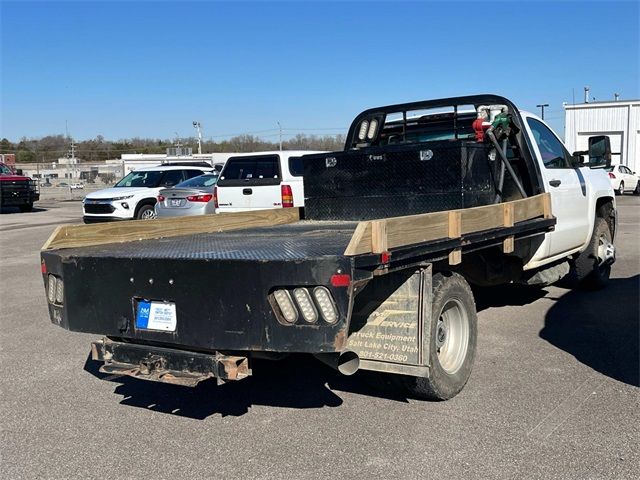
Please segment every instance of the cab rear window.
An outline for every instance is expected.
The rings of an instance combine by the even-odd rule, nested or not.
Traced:
[[[279,164],[279,158],[276,154],[266,156],[230,157],[220,175],[218,186],[249,185],[268,185],[279,184],[281,179],[281,174]]]
[[[289,164],[289,170],[292,176],[303,176],[304,170],[304,165],[301,157],[290,157],[288,162]]]

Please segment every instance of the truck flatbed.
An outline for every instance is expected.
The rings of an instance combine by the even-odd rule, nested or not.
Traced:
[[[291,224],[263,227],[248,228],[238,231],[204,233],[173,237],[71,248],[60,252],[65,257],[78,257],[167,259],[186,260],[292,261],[298,261],[343,255],[357,227],[357,222],[332,222],[302,221]]]
[[[348,321],[314,325],[284,325],[273,307],[273,291],[293,285],[328,288],[343,319],[349,318],[356,285],[399,268],[443,260],[453,265],[460,263],[461,253],[496,246],[512,252],[515,239],[543,234],[554,226],[555,221],[546,208],[548,198],[546,194],[513,202],[466,209],[368,221],[300,221],[298,211],[276,210],[218,215],[120,224],[61,226],[48,241],[42,253],[43,272],[64,279],[65,292],[60,304],[50,302],[51,316],[58,324],[70,330],[102,334],[200,351],[339,352],[346,346]],[[180,324],[172,333],[136,328],[136,312],[140,302],[169,302],[176,306]],[[346,285],[333,280],[336,275],[346,275]]]

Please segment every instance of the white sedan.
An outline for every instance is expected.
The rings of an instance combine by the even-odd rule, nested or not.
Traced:
[[[636,194],[640,194],[640,177],[633,172],[625,165],[615,164],[617,165],[612,165],[606,169],[608,173],[612,186],[617,195],[621,195],[627,192],[633,192]]]

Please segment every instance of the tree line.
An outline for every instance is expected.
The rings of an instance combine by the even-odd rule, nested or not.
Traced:
[[[115,141],[108,140],[99,135],[93,139],[78,141],[74,145],[75,156],[81,161],[92,162],[120,158],[121,154],[129,153],[148,154],[164,154],[167,148],[174,146],[174,142],[167,139],[134,138]],[[18,142],[12,142],[6,138],[0,139],[0,153],[15,153],[17,163],[50,163],[62,157],[71,157],[71,139],[63,135],[50,135],[39,138],[23,138]],[[269,141],[254,135],[239,135],[220,141],[202,140],[202,153],[245,152],[279,150],[279,142]],[[345,135],[315,135],[297,134],[282,141],[282,149],[287,150],[314,150],[335,151],[344,149]],[[195,154],[198,150],[196,137],[181,139],[182,146],[192,148]]]

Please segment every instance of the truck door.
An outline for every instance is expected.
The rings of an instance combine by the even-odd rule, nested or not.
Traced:
[[[217,197],[220,211],[227,212],[278,208],[282,207],[281,192],[281,181],[280,160],[278,155],[256,155],[252,156],[230,157],[221,173],[217,186]]]
[[[589,234],[589,205],[585,177],[581,169],[572,166],[571,157],[558,137],[541,121],[532,117],[527,117],[526,122],[533,140],[535,153],[538,157],[545,186],[545,190],[551,193],[553,214],[557,217],[557,224],[554,231],[549,234],[550,243],[549,248],[549,256],[554,256],[582,246]]]

